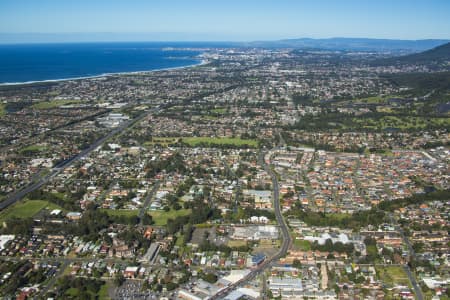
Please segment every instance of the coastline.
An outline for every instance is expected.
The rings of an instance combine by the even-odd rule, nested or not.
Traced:
[[[139,71],[122,72],[104,73],[96,75],[77,77],[54,79],[41,80],[21,82],[8,82],[0,83],[0,87],[11,86],[16,86],[37,84],[54,83],[66,81],[74,81],[79,80],[100,78],[121,75],[134,75],[165,71],[195,67],[205,65],[209,63],[209,61],[202,59],[196,59],[197,63],[183,66],[156,69]]]

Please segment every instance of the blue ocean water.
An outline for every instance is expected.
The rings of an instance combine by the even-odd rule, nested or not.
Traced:
[[[0,45],[0,83],[13,83],[76,78],[94,76],[111,73],[146,71],[194,65],[200,62],[198,56],[201,52],[192,50],[185,50],[185,48],[193,48],[203,46],[195,43],[164,43],[148,42],[116,43],[77,43],[55,44],[32,44]]]

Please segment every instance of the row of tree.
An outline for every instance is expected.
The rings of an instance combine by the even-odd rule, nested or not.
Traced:
[[[381,224],[385,221],[385,212],[380,210],[376,208],[366,211],[358,211],[353,214],[349,214],[344,216],[339,216],[332,214],[328,214],[321,212],[317,212],[307,211],[297,206],[290,209],[287,215],[294,216],[303,221],[310,226],[318,226],[322,227],[326,226],[344,228],[351,228],[356,230],[369,225],[377,226]]]

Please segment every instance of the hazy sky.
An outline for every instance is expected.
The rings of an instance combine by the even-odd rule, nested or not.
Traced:
[[[359,37],[413,39],[436,38],[450,38],[450,0],[254,0],[23,0],[0,0],[0,33],[8,33],[10,37],[22,33],[43,33],[43,39],[50,33],[60,33],[57,38],[64,40],[65,33],[76,33],[80,36],[103,36],[96,33],[114,33],[116,38],[124,37],[131,32],[135,38],[162,40],[252,40],[309,37],[317,38],[332,37]]]

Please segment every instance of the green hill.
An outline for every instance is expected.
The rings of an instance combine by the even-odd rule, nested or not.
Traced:
[[[378,60],[377,59],[372,65],[390,65],[413,64],[445,65],[449,66],[450,58],[450,42],[445,44],[426,51],[409,55]]]

